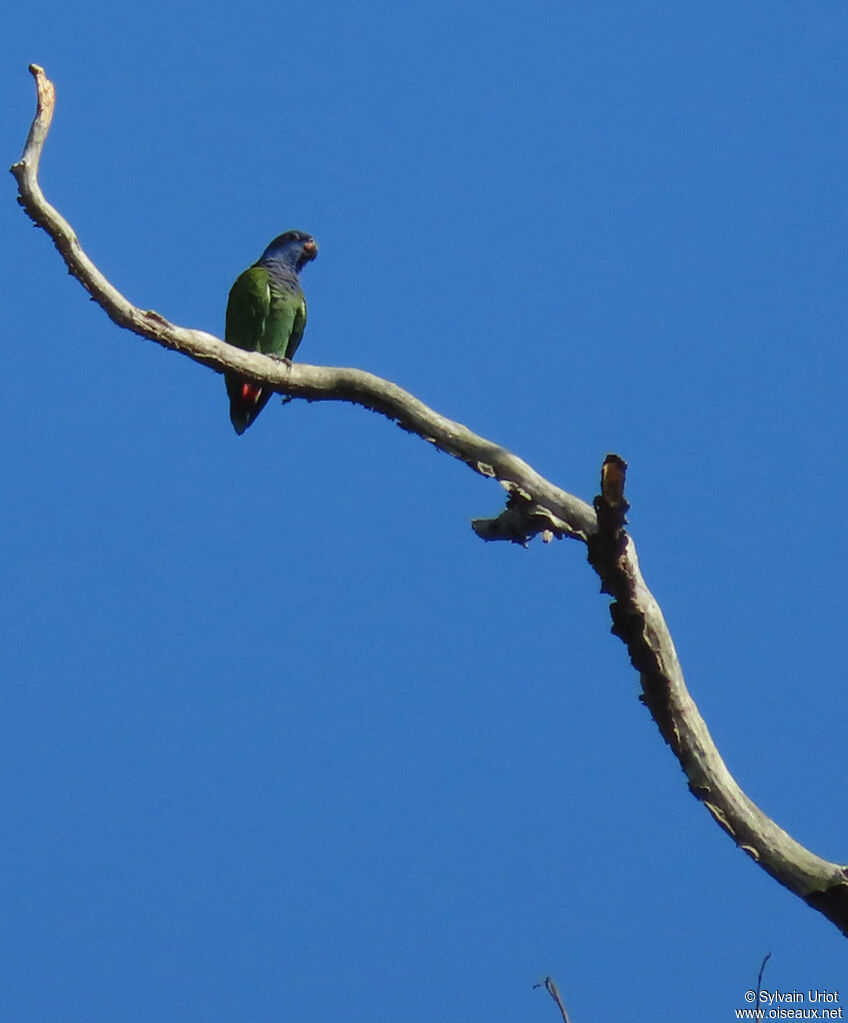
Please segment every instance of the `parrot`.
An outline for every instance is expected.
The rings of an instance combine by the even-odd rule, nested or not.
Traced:
[[[255,351],[282,360],[291,360],[301,342],[306,322],[306,305],[298,274],[317,254],[317,242],[303,231],[289,230],[278,236],[267,246],[260,259],[238,277],[230,290],[226,313],[225,341],[247,351]],[[253,422],[267,403],[273,392],[254,382],[229,372],[225,376],[226,388],[230,401],[230,419],[237,434],[241,435]]]

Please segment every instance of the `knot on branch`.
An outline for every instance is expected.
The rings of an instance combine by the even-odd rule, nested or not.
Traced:
[[[563,521],[546,508],[534,501],[530,494],[516,484],[509,481],[500,481],[509,494],[505,510],[497,518],[491,519],[476,519],[472,521],[472,528],[479,537],[485,541],[505,540],[527,547],[533,537],[540,533],[544,542],[575,535],[573,530]]]

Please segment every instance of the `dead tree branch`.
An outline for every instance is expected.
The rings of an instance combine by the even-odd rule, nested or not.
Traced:
[[[10,169],[18,181],[19,202],[27,214],[49,234],[71,272],[116,324],[220,372],[232,370],[255,380],[281,394],[313,401],[348,401],[376,411],[487,477],[497,479],[509,493],[506,510],[497,518],[475,520],[472,525],[482,539],[527,543],[533,536],[574,538],[586,543],[590,563],[600,577],[603,591],[612,596],[613,632],[622,639],[640,676],[644,701],[687,776],[690,789],[733,840],[769,874],[824,915],[848,936],[848,867],[821,859],[796,842],[744,794],[726,767],[688,690],[662,612],[642,577],[633,541],[624,528],[627,503],[624,497],[625,463],[613,454],[604,462],[600,494],[594,508],[546,480],[516,455],[433,411],[399,386],[362,370],[281,363],[260,354],[244,352],[209,334],[176,326],[155,311],[137,308],[115,289],[86,255],[69,223],[46,201],[37,180],[39,162],[54,111],[55,90],[40,66],[30,65],[37,87],[37,109],[21,160]]]
[[[552,977],[547,976],[543,982],[533,985],[534,989],[544,987],[547,991],[557,1006],[564,1023],[570,1023],[569,1018],[556,983]]]

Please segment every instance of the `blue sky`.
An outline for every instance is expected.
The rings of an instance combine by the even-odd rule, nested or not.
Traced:
[[[638,684],[580,545],[483,546],[468,522],[500,510],[501,490],[378,417],[347,406],[272,403],[243,438],[231,431],[222,381],[213,373],[116,328],[67,274],[51,244],[17,209],[11,176],[0,211],[8,283],[0,520],[3,705],[2,1016],[18,1021],[555,1020],[555,1006],[531,985],[552,973],[575,1022],[682,1016],[693,1023],[731,1019],[767,950],[769,989],[845,988],[845,939],[739,853],[686,790],[684,777],[637,698]],[[176,2],[141,6],[36,2],[9,11],[1,44],[0,120],[7,165],[18,159],[35,104],[28,62],[44,64],[59,93],[40,180],[94,261],[133,302],[220,336],[229,285],[277,233],[293,226],[315,234],[321,254],[302,276],[311,314],[300,359],[375,371],[515,452],[561,486],[591,501],[608,450],[628,460],[631,524],[645,574],[670,623],[691,690],[738,782],[779,824],[821,856],[846,861],[844,586],[846,481],[846,11],[841,3],[632,3],[223,5]]]

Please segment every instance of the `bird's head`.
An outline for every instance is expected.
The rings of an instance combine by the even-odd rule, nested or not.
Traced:
[[[278,236],[270,243],[261,257],[261,261],[279,262],[292,266],[298,273],[306,263],[314,259],[317,255],[317,243],[310,235],[302,231],[290,230]]]

